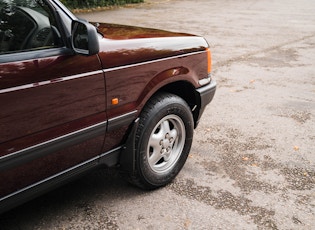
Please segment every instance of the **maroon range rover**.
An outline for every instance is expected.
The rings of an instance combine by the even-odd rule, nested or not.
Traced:
[[[217,85],[211,78],[211,55],[208,45],[204,38],[188,34],[120,25],[97,23],[91,24],[74,16],[58,0],[1,0],[0,5],[0,204],[0,213],[61,184],[71,178],[98,166],[119,166],[122,174],[129,182],[146,189],[153,189],[165,185],[174,179],[184,165],[192,143],[193,133],[206,106],[213,98]]]

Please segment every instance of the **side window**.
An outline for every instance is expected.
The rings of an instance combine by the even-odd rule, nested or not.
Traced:
[[[0,54],[4,54],[25,51],[50,48],[61,46],[60,34],[57,29],[53,15],[48,6],[41,0],[6,0],[0,4]]]

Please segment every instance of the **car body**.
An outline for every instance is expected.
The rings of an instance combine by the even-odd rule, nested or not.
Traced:
[[[208,43],[201,37],[184,33],[178,33],[146,28],[102,23],[90,23],[76,18],[58,0],[23,0],[17,1],[5,0],[0,7],[0,136],[0,213],[47,191],[87,171],[100,166],[118,167],[125,178],[132,183],[146,189],[154,189],[165,185],[174,179],[185,163],[192,143],[193,133],[207,104],[211,102],[216,89],[216,83],[211,77],[211,55]]]

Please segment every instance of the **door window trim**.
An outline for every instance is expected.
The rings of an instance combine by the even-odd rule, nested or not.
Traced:
[[[74,54],[73,50],[65,47],[59,47],[55,48],[51,48],[36,50],[19,52],[7,54],[1,54],[0,57],[0,64],[28,60],[44,58],[55,56],[66,55],[72,55]]]

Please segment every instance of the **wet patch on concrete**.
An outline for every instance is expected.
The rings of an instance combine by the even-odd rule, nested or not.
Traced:
[[[297,122],[303,124],[307,121],[311,119],[311,113],[304,111],[300,111],[296,113],[291,115],[291,118],[295,120]]]
[[[276,204],[273,210],[269,210],[270,204],[277,201],[281,207],[287,203],[294,201],[294,205],[287,209],[292,210],[297,208],[302,209],[308,207],[311,211],[315,206],[311,202],[315,197],[312,192],[315,187],[315,169],[302,159],[301,162],[290,165],[288,162],[277,161],[272,158],[273,153],[278,151],[273,139],[267,140],[263,134],[257,134],[257,136],[249,136],[238,129],[229,127],[223,125],[212,127],[208,132],[205,128],[203,139],[197,141],[201,145],[210,145],[215,152],[220,153],[214,157],[202,158],[195,162],[196,167],[202,167],[206,173],[210,184],[209,187],[200,186],[197,181],[191,179],[183,181],[177,181],[169,187],[178,194],[206,203],[218,209],[229,209],[233,211],[237,211],[240,215],[250,215],[254,222],[259,228],[278,229],[275,220],[279,221],[277,211],[279,211]],[[305,220],[301,217],[297,215],[288,217],[294,225],[304,225]],[[211,180],[217,181],[219,177],[223,184],[226,182],[235,187],[234,191],[223,185],[211,184]],[[199,154],[202,154],[203,150],[199,148]],[[298,121],[305,123],[307,119]],[[307,191],[310,193],[301,195]],[[307,118],[310,115],[304,114]],[[286,196],[291,193],[290,197]],[[275,196],[277,200],[273,200]]]
[[[250,65],[258,66],[266,68],[292,67],[293,63],[297,61],[299,56],[296,50],[292,48],[286,49],[282,48],[279,48],[272,50],[269,52],[263,53],[258,55],[254,55],[250,57],[246,60],[248,62],[252,64]]]
[[[303,124],[312,119],[312,114],[308,111],[304,111],[298,110],[298,111],[291,109],[286,109],[288,110],[280,109],[282,110],[276,109],[279,110],[276,116],[290,118],[294,120],[296,122],[300,124]]]
[[[303,168],[289,168],[285,167],[281,169],[281,172],[285,177],[288,184],[287,188],[291,189],[292,190],[310,190],[314,188],[315,186],[315,171]]]
[[[221,190],[222,191],[213,192],[209,187],[199,186],[192,180],[189,179],[183,180],[176,179],[173,183],[168,186],[168,188],[180,196],[184,196],[190,199],[196,200],[200,202],[205,203],[212,206],[217,209],[228,209],[236,212],[241,215],[248,215],[253,221],[256,225],[274,229],[278,229],[273,218],[275,212],[258,206],[253,205],[251,200],[241,196],[236,196],[229,192]]]

